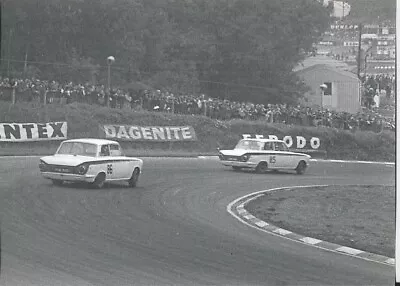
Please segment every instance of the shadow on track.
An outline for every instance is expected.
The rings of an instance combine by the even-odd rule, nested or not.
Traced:
[[[128,186],[128,184],[124,183],[111,183],[109,182],[104,184],[104,186],[100,189],[98,189],[90,184],[91,183],[79,182],[65,182],[61,185],[59,186],[55,185],[50,182],[51,183],[46,184],[46,185],[59,188],[75,189],[94,190],[98,190],[119,189],[140,189],[140,187],[137,187],[133,188]]]

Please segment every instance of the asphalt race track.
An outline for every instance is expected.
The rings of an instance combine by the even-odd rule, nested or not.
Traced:
[[[112,185],[100,190],[89,189],[81,185],[56,187],[39,175],[37,158],[0,158],[0,185],[2,225],[2,268],[0,285],[300,285],[393,285],[395,272],[394,267],[326,251],[280,238],[251,228],[239,222],[226,211],[226,206],[235,199],[251,192],[275,187],[318,184],[382,184],[393,185],[395,171],[393,166],[365,164],[313,162],[310,170],[303,176],[292,174],[271,174],[261,175],[237,172],[221,166],[216,159],[168,159],[144,158],[144,172],[136,189],[131,189],[121,185]]]

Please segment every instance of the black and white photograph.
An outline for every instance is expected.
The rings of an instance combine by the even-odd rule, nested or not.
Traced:
[[[286,285],[400,286],[400,244],[400,191],[396,187],[397,130],[397,59],[400,55],[396,26],[400,24],[400,0],[0,0],[0,286],[97,286]]]

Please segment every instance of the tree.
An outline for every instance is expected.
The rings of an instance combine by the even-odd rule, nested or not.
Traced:
[[[50,1],[34,0],[17,0],[5,2],[5,31],[12,30],[9,58],[22,60],[29,50],[28,60],[39,69],[41,77],[51,79],[89,81],[95,74],[101,84],[106,82],[106,58],[112,54],[117,59],[112,68],[113,84],[123,84],[130,81],[143,81],[176,92],[190,93],[199,91],[213,97],[226,97],[240,101],[273,102],[294,101],[301,93],[301,87],[292,72],[293,67],[309,52],[313,44],[329,24],[329,11],[315,0],[195,0],[54,0]],[[3,42],[7,42],[7,31],[3,36]],[[46,64],[56,62],[64,65]]]

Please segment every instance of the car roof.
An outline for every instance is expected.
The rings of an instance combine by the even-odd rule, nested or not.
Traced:
[[[120,144],[116,141],[115,141],[104,139],[86,138],[81,138],[79,139],[71,139],[63,141],[65,142],[72,142],[89,143],[98,145],[111,144]]]
[[[256,138],[245,138],[241,139],[241,141],[244,140],[252,141],[261,142],[285,142],[282,140],[271,139],[263,138],[258,139]]]

